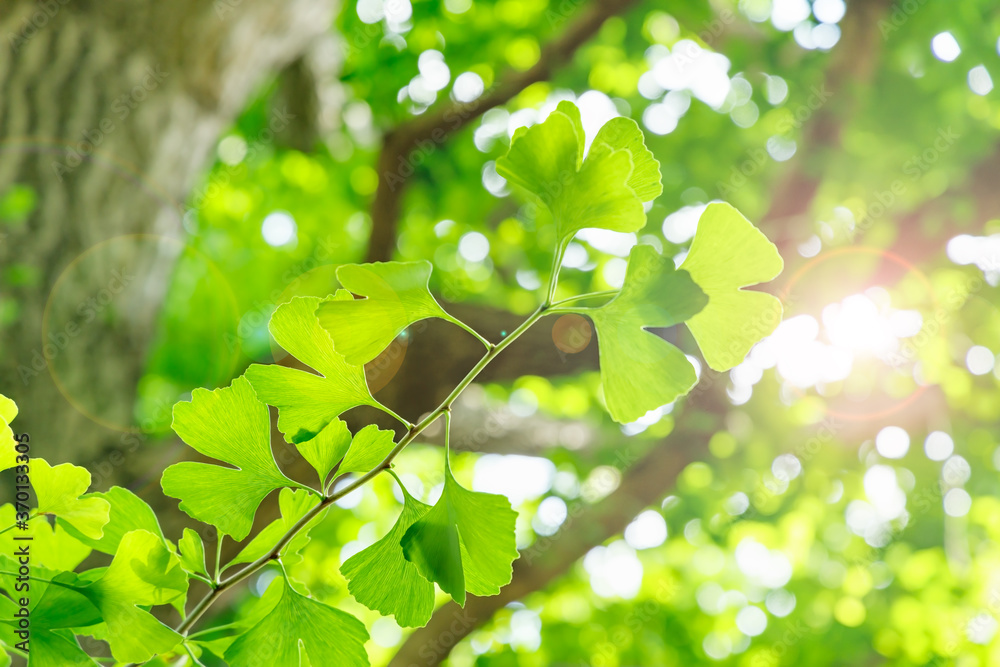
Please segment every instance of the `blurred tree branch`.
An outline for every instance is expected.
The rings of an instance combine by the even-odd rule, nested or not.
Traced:
[[[636,0],[595,0],[563,34],[543,47],[539,60],[534,66],[523,72],[510,71],[493,87],[476,100],[466,103],[454,102],[416,117],[386,133],[376,168],[379,175],[379,182],[371,208],[372,228],[366,262],[391,260],[400,214],[400,204],[408,179],[400,173],[400,166],[408,163],[410,157],[420,144],[431,142],[435,147],[490,109],[505,104],[531,84],[549,79],[556,70],[571,59],[579,47],[592,37],[608,19],[627,10]]]
[[[892,0],[856,0],[850,3],[842,22],[842,38],[833,51],[821,89],[828,98],[816,111],[806,126],[796,155],[787,165],[782,176],[774,186],[769,209],[758,224],[778,246],[782,256],[787,258],[795,251],[795,247],[813,233],[812,226],[798,224],[806,221],[822,179],[822,172],[829,153],[839,149],[843,129],[855,116],[873,82],[884,41],[878,26],[879,21],[892,5]]]

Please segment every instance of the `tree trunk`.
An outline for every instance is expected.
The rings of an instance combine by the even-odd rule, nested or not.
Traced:
[[[16,317],[2,319],[2,393],[13,397],[22,409],[15,428],[32,434],[35,455],[58,461],[90,462],[98,487],[117,467],[133,468],[144,434],[133,415],[136,389],[174,262],[183,246],[185,203],[219,136],[266,77],[295,58],[332,25],[333,0],[295,0],[279,3],[262,0],[186,0],[182,2],[46,1],[13,0],[0,9],[0,31],[6,52],[0,60],[0,199],[18,185],[31,187],[37,199],[33,212],[21,223],[0,222],[0,255],[3,313],[16,306]],[[278,110],[273,120],[276,126],[288,121]]]

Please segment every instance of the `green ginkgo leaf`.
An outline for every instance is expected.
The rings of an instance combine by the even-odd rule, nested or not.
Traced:
[[[179,541],[177,547],[179,562],[186,572],[208,577],[206,564],[204,543],[200,534],[190,528],[184,528],[183,535]]]
[[[339,468],[337,473],[367,473],[382,462],[395,446],[393,431],[379,429],[374,425],[368,425],[355,434],[350,447]]]
[[[341,572],[348,581],[348,589],[358,602],[386,616],[393,615],[399,625],[409,627],[424,626],[434,610],[434,585],[421,575],[417,567],[405,558],[400,542],[408,529],[431,508],[412,497],[399,482],[404,498],[403,508],[393,528],[380,540],[349,558],[341,567]]]
[[[100,612],[106,626],[104,636],[109,643],[112,655],[119,661],[141,663],[156,654],[169,651],[183,638],[141,607],[167,604],[186,593],[188,580],[176,557],[167,548],[160,537],[143,529],[127,533],[122,539],[117,552],[110,565],[95,582],[77,588]]]
[[[561,249],[582,228],[599,228],[622,232],[633,232],[642,228],[647,220],[643,203],[650,201],[662,192],[658,163],[644,145],[641,132],[635,122],[626,118],[615,118],[601,129],[584,159],[584,132],[578,108],[572,103],[563,101],[543,122],[528,128],[520,128],[514,133],[508,153],[496,161],[497,172],[509,182],[532,195],[549,209],[555,222],[557,243]]]
[[[227,566],[253,562],[271,551],[282,537],[310,510],[319,503],[319,499],[308,490],[284,488],[280,491],[279,500],[280,518],[273,521],[254,537]],[[287,567],[295,563],[298,559],[293,557],[309,543],[308,533],[310,528],[323,519],[327,513],[323,510],[281,550],[283,564]]]
[[[345,265],[338,268],[337,277],[345,289],[366,298],[353,300],[335,299],[323,301],[316,312],[320,323],[329,333],[336,351],[343,355],[349,364],[362,365],[373,360],[409,325],[427,318],[441,318],[465,328],[464,324],[444,311],[432,295],[428,286],[433,265],[426,261],[409,262],[383,262],[355,265]]]
[[[689,252],[681,266],[709,297],[709,304],[687,323],[710,367],[718,371],[725,371],[741,363],[754,344],[775,330],[782,318],[782,304],[776,297],[762,292],[745,290],[741,288],[769,281],[778,276],[783,268],[783,261],[775,246],[736,209],[725,203],[712,203],[707,206],[701,217]]]
[[[690,390],[697,381],[696,372],[682,351],[656,334],[645,330],[649,327],[670,327],[687,320],[703,309],[709,300],[687,272],[675,270],[672,259],[663,257],[651,246],[637,245],[630,252],[623,288],[610,302],[598,307],[573,309],[593,319],[598,338],[601,376],[605,401],[612,417],[620,423],[632,422],[651,410],[666,404]]]
[[[280,594],[275,605],[256,624],[234,641],[225,652],[225,660],[232,667],[298,667],[309,664],[315,667],[360,667],[370,665],[364,645],[369,636],[364,624],[355,617],[297,593],[283,577],[272,582],[269,588],[280,587]]]
[[[30,667],[70,667],[93,666],[98,664],[83,651],[70,628],[81,628],[98,624],[102,619],[99,611],[88,598],[72,588],[53,583],[47,583],[37,580],[32,582],[29,599],[30,621]],[[4,596],[0,596],[0,644],[15,645],[22,639],[14,634],[17,608],[13,601]],[[45,573],[35,568],[35,576],[45,577]]]
[[[27,530],[14,530],[0,531],[0,554],[14,554],[19,546],[23,546],[25,540],[18,540],[14,537],[31,537],[32,566],[38,565],[57,570],[71,571],[82,562],[91,552],[91,548],[78,539],[70,526],[57,522],[51,524],[46,516],[37,516],[27,521]],[[16,511],[12,504],[0,506],[0,529],[15,525]]]
[[[296,445],[297,449],[311,466],[317,471],[321,485],[325,485],[327,477],[351,446],[352,436],[345,422],[335,418],[313,438]]]
[[[91,484],[91,475],[86,469],[66,463],[51,467],[44,459],[36,458],[31,461],[31,482],[37,497],[37,514],[47,514],[58,518],[76,529],[85,536],[96,539],[101,538],[104,526],[109,522],[110,504],[102,498],[88,496],[81,498]]]
[[[0,394],[0,471],[16,466],[17,453],[15,449],[17,442],[14,437],[10,424],[18,414],[18,409],[16,404],[12,399]]]
[[[115,554],[122,537],[132,530],[146,530],[165,540],[156,516],[151,507],[131,491],[122,487],[114,486],[106,492],[86,494],[83,499],[100,499],[108,503],[110,509],[108,522],[103,526],[103,534],[98,539],[85,535],[71,524],[60,519],[59,523],[65,527],[68,533],[89,547],[106,554]]]
[[[277,308],[269,321],[269,331],[279,345],[300,361],[317,371],[321,375],[279,365],[251,365],[245,375],[261,400],[279,409],[278,427],[288,442],[301,443],[312,439],[337,417],[348,409],[362,405],[383,408],[370,394],[362,366],[348,364],[342,355],[335,351],[329,335],[317,320],[316,311],[321,302],[318,297],[296,297]],[[330,298],[332,302],[351,301],[350,293],[342,290]]]
[[[497,595],[502,587],[510,582],[512,575],[512,563],[518,556],[514,532],[517,515],[505,496],[467,490],[459,484],[446,463],[444,488],[441,497],[435,505],[407,529],[401,541],[405,558],[413,564],[425,579],[435,582],[458,603],[464,607],[467,591],[478,596]]]
[[[191,402],[180,402],[174,406],[172,428],[187,444],[202,454],[232,465],[227,467],[203,463],[185,462],[172,465],[165,470],[162,477],[162,486],[165,494],[181,501],[180,508],[194,518],[213,525],[238,541],[246,538],[251,529],[256,510],[265,497],[274,490],[286,486],[299,486],[280,471],[273,457],[270,444],[270,423],[267,406],[261,403],[245,378],[239,377],[228,387],[214,390],[194,389]]]

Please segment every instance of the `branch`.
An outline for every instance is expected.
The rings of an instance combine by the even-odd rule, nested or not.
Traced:
[[[366,262],[385,261],[391,259],[400,211],[400,203],[407,180],[400,172],[400,164],[407,164],[411,153],[421,144],[431,142],[438,146],[450,136],[490,109],[505,104],[530,85],[549,79],[557,68],[570,60],[578,48],[597,32],[607,19],[625,11],[636,0],[597,0],[560,37],[543,47],[538,63],[524,72],[510,72],[492,89],[476,100],[468,103],[450,103],[434,112],[419,116],[389,132],[385,135],[377,166],[380,178],[372,205],[372,229]]]
[[[321,502],[302,516],[285,534],[269,552],[225,580],[215,581],[207,595],[201,599],[177,628],[178,633],[186,635],[222,594],[271,562],[279,560],[284,547],[313,520],[334,502],[362,486],[382,472],[390,468],[393,460],[401,451],[441,416],[449,413],[456,400],[487,366],[521,335],[546,314],[549,304],[545,302],[499,343],[491,344],[487,352],[454,388],[437,408],[408,429],[406,433],[380,464],[337,491],[323,495]]]

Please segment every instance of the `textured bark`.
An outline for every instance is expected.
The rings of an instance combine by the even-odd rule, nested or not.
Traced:
[[[171,269],[183,243],[183,206],[217,139],[266,77],[292,60],[331,25],[335,3],[330,0],[295,0],[281,4],[262,0],[188,0],[170,3],[154,2],[84,1],[39,3],[15,0],[0,11],[0,31],[6,52],[0,60],[0,196],[15,184],[29,185],[37,194],[37,208],[24,224],[6,227],[0,254],[4,298],[16,301],[20,315],[2,331],[2,392],[15,398],[22,410],[16,427],[32,433],[36,454],[57,461],[91,462],[99,476],[128,463],[144,436],[132,416],[135,393]],[[27,284],[12,282],[10,269],[21,263],[38,269]]]

